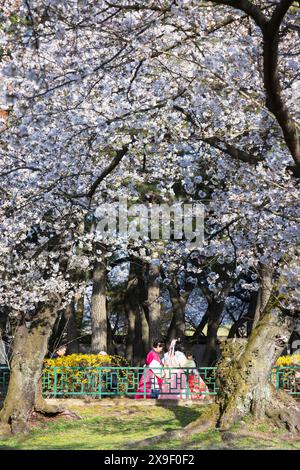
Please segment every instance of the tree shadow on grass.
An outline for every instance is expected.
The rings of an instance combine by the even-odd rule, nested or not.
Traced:
[[[169,431],[179,429],[185,426],[198,418],[201,414],[201,408],[188,408],[184,406],[164,406],[162,402],[159,406],[166,410],[166,415],[156,416],[154,412],[156,407],[141,409],[131,410],[126,413],[126,410],[118,416],[117,414],[112,415],[100,416],[96,414],[91,416],[87,416],[81,421],[70,421],[59,418],[55,421],[48,422],[46,426],[40,427],[34,427],[28,435],[20,437],[9,446],[4,439],[0,444],[0,449],[7,450],[32,448],[49,449],[80,449],[122,449],[126,444],[126,440],[137,441]],[[53,436],[53,440],[49,440],[49,436]]]
[[[186,406],[181,406],[178,404],[178,400],[174,400],[174,406],[170,406],[170,404],[165,402],[161,401],[161,404],[158,400],[157,406],[167,409],[173,412],[175,419],[180,423],[180,427],[184,427],[199,418],[203,412],[207,407],[202,405],[197,408],[196,407],[190,408]]]
[[[100,421],[98,418],[79,422],[63,421],[59,423],[50,423],[46,428],[38,428],[32,429],[30,433],[25,436],[14,437],[14,442],[7,446],[4,439],[3,445],[0,441],[0,448],[9,450],[14,449],[66,449],[83,449],[81,450],[102,448],[107,449],[121,448],[125,446],[127,439],[132,439],[138,441],[148,436],[152,436],[157,432],[163,432],[165,428],[172,426],[173,418],[157,419],[145,416],[140,418],[140,423],[137,422],[137,418],[129,415],[128,418],[121,419],[106,417]]]

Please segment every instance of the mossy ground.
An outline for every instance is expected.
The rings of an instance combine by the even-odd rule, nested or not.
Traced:
[[[209,405],[205,406],[193,405],[188,407],[184,406],[174,406],[170,407],[160,406],[134,406],[118,405],[110,407],[92,403],[83,405],[73,404],[68,408],[79,414],[83,419],[73,421],[62,418],[41,420],[33,424],[28,434],[15,436],[3,435],[0,439],[0,450],[8,449],[75,450],[112,450],[123,449],[130,443],[133,450],[134,443],[160,434],[164,432],[182,428],[202,415],[209,413]],[[220,432],[214,429],[192,435],[180,440],[167,438],[158,444],[141,447],[149,450],[161,449],[280,449],[300,449],[300,441],[294,441],[287,435],[275,430],[271,431],[263,425],[252,428],[253,436],[243,436],[243,430],[245,423],[232,429],[236,438],[223,441]]]

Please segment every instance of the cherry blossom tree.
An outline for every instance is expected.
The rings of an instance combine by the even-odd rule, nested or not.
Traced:
[[[3,83],[0,178],[1,182],[1,273],[0,308],[17,321],[10,383],[1,418],[16,430],[24,429],[32,407],[49,412],[37,390],[48,339],[59,310],[69,304],[85,287],[85,281],[73,275],[80,270],[89,270],[111,252],[93,249],[103,242],[96,230],[87,228],[102,204],[116,202],[121,195],[144,202],[150,194],[143,194],[142,185],[160,192],[161,201],[182,200],[205,205],[205,243],[197,250],[191,250],[186,241],[150,242],[147,250],[143,240],[133,242],[122,236],[111,242],[112,249],[126,249],[151,264],[160,258],[163,275],[173,297],[174,320],[181,327],[183,320],[182,300],[177,275],[180,264],[208,299],[209,361],[214,347],[221,314],[232,289],[240,285],[250,293],[258,292],[253,312],[253,330],[248,342],[232,341],[219,368],[221,388],[219,426],[227,427],[247,413],[262,417],[274,410],[274,416],[295,431],[299,430],[299,413],[292,399],[277,396],[268,381],[271,368],[287,342],[299,310],[299,127],[297,55],[299,48],[297,19],[298,7],[289,1],[251,3],[247,0],[202,2],[187,0],[157,1],[21,0],[6,2],[1,11],[1,72]],[[159,315],[152,311],[156,324]],[[230,364],[229,374],[223,364]]]

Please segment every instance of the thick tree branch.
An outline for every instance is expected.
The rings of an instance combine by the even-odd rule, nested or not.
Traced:
[[[224,152],[233,158],[250,164],[256,164],[263,159],[259,156],[255,156],[249,153],[245,152],[245,151],[230,144],[225,142],[217,137],[209,137],[207,138],[200,138],[203,142],[207,143],[215,148]]]
[[[118,165],[121,161],[122,159],[128,151],[129,147],[128,145],[124,145],[121,149],[116,151],[116,154],[112,161],[102,172],[96,180],[95,180],[90,189],[86,194],[88,198],[92,198],[97,189],[99,185],[104,179],[107,175],[111,173]]]
[[[275,35],[279,29],[281,25],[282,21],[290,6],[293,4],[294,0],[281,0],[281,1],[278,5],[274,11],[270,20],[267,26],[268,34],[272,35],[272,31]]]
[[[267,23],[267,19],[260,8],[257,5],[253,4],[247,0],[212,0],[213,3],[225,5],[230,6],[234,8],[242,11],[249,15],[261,29],[263,29]]]
[[[101,182],[116,168],[128,151],[130,145],[126,144],[120,149],[116,151],[116,155],[111,162],[101,173],[95,180],[92,184],[90,188],[86,192],[70,194],[60,190],[60,195],[61,195],[69,199],[75,199],[87,197],[88,199],[92,199],[92,198]]]
[[[263,35],[264,85],[266,93],[266,105],[269,110],[275,117],[283,132],[284,138],[297,167],[300,168],[300,144],[298,126],[290,114],[282,98],[279,76],[278,58],[279,30],[285,15],[292,4],[294,0],[281,0],[275,9],[270,19],[267,19],[260,8],[247,0],[212,0],[213,3],[227,5],[240,10],[248,14],[260,28]]]
[[[264,46],[264,84],[267,96],[266,103],[267,108],[274,114],[283,132],[284,138],[297,167],[300,169],[300,145],[299,132],[296,124],[289,112],[282,98],[279,76],[278,56],[279,36],[279,29],[285,14],[293,2],[293,0],[282,0],[275,10],[267,26],[263,31]]]
[[[199,139],[204,142],[221,151],[227,154],[233,158],[251,164],[255,164],[262,160],[259,156],[255,156],[240,149],[231,144],[225,142],[217,137],[201,137],[200,135]],[[187,121],[194,125],[197,129],[200,127],[196,121],[191,113],[178,105],[173,105],[174,109],[180,112],[185,115]]]

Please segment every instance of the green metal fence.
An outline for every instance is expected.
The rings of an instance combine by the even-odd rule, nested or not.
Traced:
[[[279,366],[274,368],[272,374],[272,380],[277,390],[281,389],[286,391],[290,394],[296,398],[300,398],[300,366]]]
[[[43,372],[43,388],[44,396],[49,397],[71,397],[90,396],[100,398],[107,396],[126,396],[131,397],[146,398],[155,393],[159,388],[157,378],[161,376],[162,372],[161,368],[151,370],[155,373],[151,374],[150,369],[137,367],[104,367],[52,367]],[[217,393],[215,376],[216,372],[216,367],[206,368],[197,368],[197,375],[194,368],[164,368],[163,371],[164,376],[160,385],[160,398],[192,398],[197,395],[214,395]],[[189,386],[189,377],[193,373],[193,390]],[[204,389],[203,382],[204,382],[208,388]]]
[[[44,396],[50,398],[59,398],[91,396],[100,399],[104,397],[121,396],[147,398],[160,386],[161,390],[159,398],[197,398],[205,396],[213,396],[217,394],[216,373],[216,367],[199,367],[195,375],[195,369],[187,368],[163,368],[164,376],[160,385],[147,368],[131,367],[65,367],[48,367],[43,371],[42,382]],[[283,389],[296,398],[300,397],[300,366],[280,366],[273,369],[271,379],[277,389]],[[0,395],[4,396],[8,387],[9,377],[9,370],[6,365],[0,365]],[[162,373],[162,369],[153,370],[158,377]],[[191,384],[191,375],[193,376]],[[203,386],[203,381],[206,387]]]

